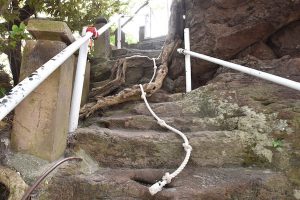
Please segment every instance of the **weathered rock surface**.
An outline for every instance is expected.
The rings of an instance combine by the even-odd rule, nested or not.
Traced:
[[[154,199],[201,199],[205,200],[210,199],[266,199],[292,199],[292,195],[287,180],[282,174],[269,171],[235,168],[237,169],[218,169],[196,168],[187,169],[162,191],[152,197],[147,188],[160,179],[167,170],[151,169],[131,170],[133,169],[101,169],[91,174],[86,174],[74,169],[66,168],[59,171],[40,195],[40,199],[63,199],[67,200],[92,199],[145,199],[149,200]]]
[[[262,44],[272,36],[271,41],[274,43],[276,52],[278,56],[289,55],[294,55],[300,51],[296,48],[299,43],[298,30],[298,22],[291,23],[300,19],[300,1],[287,1],[283,0],[267,1],[261,0],[257,1],[241,0],[243,1],[211,0],[195,1],[189,0],[187,1],[175,1],[172,8],[172,12],[169,35],[177,35],[183,39],[182,34],[183,30],[181,20],[175,12],[181,9],[186,16],[186,27],[190,27],[191,45],[192,52],[193,51],[227,60],[234,58],[242,51],[244,51],[244,55],[248,54],[267,59],[274,57],[273,52],[269,48]],[[216,68],[216,66],[198,59],[192,59],[193,88],[196,88],[211,79]],[[172,65],[172,73],[170,74],[173,79],[184,74],[179,74],[174,77],[174,71],[182,71],[181,62],[176,59]],[[251,49],[245,52],[249,47]]]
[[[4,167],[0,165],[0,193],[1,192],[1,186],[3,185],[7,188],[8,192],[2,191],[3,193],[1,193],[0,194],[0,197],[2,197],[6,199],[11,200],[21,199],[23,196],[27,188],[27,185],[20,176],[19,174],[12,170],[8,168]],[[4,192],[7,194],[3,194]]]
[[[295,21],[284,27],[274,34],[270,39],[270,44],[273,48],[277,55],[280,57],[287,55],[289,55],[293,57],[300,57],[300,36],[299,38],[300,32],[300,21]]]
[[[75,151],[83,150],[99,163],[100,166],[115,168],[123,167],[146,168],[146,167],[155,168],[166,167],[173,168],[179,165],[183,159],[185,155],[181,139],[175,136],[176,134],[167,132],[123,130],[115,130],[103,129],[95,127],[90,127],[86,129],[78,129],[73,145]],[[213,166],[236,165],[242,165],[247,152],[245,152],[246,147],[243,143],[243,135],[238,132],[219,131],[213,132],[205,131],[207,132],[200,132],[186,133],[193,148],[192,156],[190,161],[191,165],[200,166]],[[218,146],[223,148],[214,148]]]
[[[135,55],[146,56],[152,58],[156,58],[160,55],[161,51],[162,50],[150,50],[132,49],[117,49],[112,51],[112,58],[113,60],[126,57],[137,56]]]
[[[130,49],[134,49],[151,50],[161,50],[164,44],[166,37],[167,36],[160,36],[162,37],[152,38],[146,39],[136,44],[131,44],[126,47]]]

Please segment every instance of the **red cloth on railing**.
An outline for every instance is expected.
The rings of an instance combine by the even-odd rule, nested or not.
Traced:
[[[99,37],[99,35],[97,29],[93,26],[89,26],[88,28],[87,26],[86,32],[90,32],[94,34],[93,35],[92,38],[95,39],[98,37]]]

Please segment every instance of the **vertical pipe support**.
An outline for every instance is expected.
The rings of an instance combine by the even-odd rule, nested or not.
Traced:
[[[70,118],[69,125],[69,133],[73,132],[77,129],[79,117],[80,108],[82,93],[84,81],[85,74],[85,70],[87,61],[88,48],[89,40],[88,40],[80,47],[77,65],[76,72],[73,89],[71,104]],[[83,34],[85,34],[85,30],[84,28]]]
[[[186,92],[190,92],[192,90],[191,75],[191,56],[186,54],[185,57],[185,64],[186,80]],[[185,28],[184,31],[184,37],[185,49],[189,51],[190,51],[190,35],[189,28]]]
[[[117,49],[121,49],[122,47],[121,43],[122,37],[122,33],[121,22],[121,18],[118,19],[118,23],[117,38]]]

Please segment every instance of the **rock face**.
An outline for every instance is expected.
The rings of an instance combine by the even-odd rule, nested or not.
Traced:
[[[278,57],[285,55],[297,55],[299,42],[299,22],[294,22],[300,19],[300,1],[287,1],[283,0],[267,1],[260,0],[256,1],[242,0],[214,0],[192,1],[193,0],[181,1],[179,0],[174,2],[173,9],[173,13],[183,8],[183,12],[186,16],[185,26],[190,28],[191,44],[191,50],[197,52],[227,60],[235,58],[239,53],[252,46],[257,43],[255,49],[266,52],[264,58],[273,58],[274,54],[264,42],[270,40],[270,44]],[[212,78],[213,72],[217,69],[214,65],[204,62],[199,59],[192,60],[193,82],[194,88],[204,84]],[[172,15],[171,21],[177,21],[176,23],[170,23],[170,35],[182,35],[183,30],[175,26],[181,27],[182,22],[178,22],[181,18],[176,15]],[[182,65],[175,60],[173,66],[182,70]],[[261,53],[250,51],[249,54],[261,58]],[[172,79],[177,78],[173,76]]]
[[[286,179],[282,174],[265,171],[260,171],[239,169],[188,169],[182,174],[163,191],[154,196],[150,195],[147,188],[163,175],[166,170],[158,170],[144,169],[146,170],[117,169],[113,170],[109,169],[103,169],[85,176],[81,171],[70,168],[63,169],[53,177],[46,190],[40,197],[41,200],[47,199],[60,200],[103,199],[118,200],[125,199],[136,200],[140,199],[155,200],[162,199],[166,200],[177,199],[197,199],[201,200],[214,199],[220,199],[224,200],[235,199],[293,199],[288,196],[288,185]]]
[[[287,55],[291,55],[293,57],[300,57],[300,37],[299,39],[300,31],[300,21],[295,21],[284,27],[274,34],[270,39],[270,46],[272,46],[274,50],[279,57]]]

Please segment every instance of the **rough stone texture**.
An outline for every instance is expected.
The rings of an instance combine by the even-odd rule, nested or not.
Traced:
[[[50,166],[49,167],[49,162],[45,160],[43,160],[34,156],[20,153],[11,153],[11,152],[6,154],[5,163],[6,166],[19,172],[24,181],[29,184],[32,185],[37,178],[43,174],[45,170],[47,170]]]
[[[9,195],[7,200],[13,200],[22,199],[23,196],[26,191],[28,186],[27,185],[20,176],[19,174],[12,170],[8,168],[1,166],[0,167],[0,184],[2,184],[6,186],[6,187],[9,191]],[[0,194],[0,198],[2,195],[3,194]]]
[[[101,169],[91,174],[85,174],[81,172],[74,167],[70,168],[61,169],[43,190],[40,199],[58,199],[72,200],[87,199],[111,199],[115,200],[128,199],[132,200],[143,199],[148,200],[161,199],[165,200],[170,199],[197,199],[201,200],[214,199],[221,199],[225,200],[234,199],[255,199],[259,200],[268,199],[292,199],[292,193],[286,178],[282,174],[269,171],[236,168],[238,169],[218,169],[196,168],[187,169],[162,191],[152,197],[147,189],[156,181],[160,179],[167,170],[151,169],[131,170],[133,169]]]
[[[135,56],[135,55],[146,56],[152,58],[156,58],[160,55],[161,51],[162,50],[149,50],[131,49],[117,49],[112,51],[112,59],[115,60],[121,58]]]
[[[75,39],[70,29],[65,22],[35,19],[31,19],[28,23],[27,29],[35,39],[42,40],[62,41],[66,43],[66,44],[70,44],[75,41]]]
[[[110,32],[111,31],[107,30],[96,39],[95,38],[94,45],[94,49],[93,54],[94,58],[102,58],[107,59],[109,58],[111,54],[110,37]],[[96,26],[97,30],[104,26],[107,23],[96,23],[95,28]]]
[[[101,58],[97,58],[99,59],[92,59],[91,62],[91,74],[90,72],[91,79],[91,83],[99,82],[107,80],[110,77],[111,73],[111,69],[115,63],[115,61],[109,61],[105,59]]]
[[[51,161],[60,157],[63,153],[65,149],[68,130],[69,112],[72,87],[72,81],[74,65],[74,57],[71,57],[57,70],[50,76],[31,94],[24,100],[19,105],[15,110],[15,115],[11,139],[13,148],[18,151],[31,154]],[[24,51],[21,73],[21,79],[29,75],[39,67],[66,47],[66,46],[63,42],[43,40],[45,41],[28,41]]]
[[[299,144],[299,117],[300,97],[298,93],[290,89],[224,68],[219,68],[214,79],[210,81],[208,85],[197,89],[187,94],[174,94],[162,101],[150,104],[155,113],[171,125],[187,134],[193,146],[192,159],[190,165],[207,166],[216,166],[239,165],[248,166],[273,167],[286,173],[290,181],[295,185],[296,189],[300,187]],[[164,129],[157,125],[144,104],[140,102],[132,104],[127,104],[103,110],[101,118],[93,118],[86,120],[84,126],[92,126],[84,129],[80,129],[71,144],[78,149],[83,149],[102,165],[112,167],[157,167],[166,166],[173,167],[180,163],[178,156],[184,153],[180,144],[182,143],[174,133],[166,133]],[[244,65],[297,81],[300,81],[299,57],[292,59],[288,56],[272,60],[260,60],[252,56],[247,56],[242,59],[232,60],[232,62]],[[275,146],[276,141],[282,141],[281,145]],[[112,129],[99,129],[94,126]],[[166,155],[170,160],[163,160]],[[155,158],[155,163],[150,159]]]
[[[299,38],[300,32],[300,21],[296,21],[291,23],[285,27],[284,27],[274,34],[270,39],[270,44],[273,48],[277,55],[280,57],[287,55],[289,55],[293,57],[300,57],[300,36]]]
[[[254,56],[255,57],[261,60],[268,60],[275,59],[277,58],[275,54],[271,48],[264,43],[263,42],[259,42],[252,45],[241,52],[237,55],[237,58],[242,58],[248,55]]]
[[[161,50],[164,44],[166,37],[167,36],[161,36],[163,37],[153,38],[146,39],[136,44],[131,44],[126,47],[130,49],[134,49],[151,50]]]
[[[174,168],[181,162],[185,154],[182,145],[181,139],[176,136],[176,134],[167,132],[123,130],[115,130],[103,129],[95,127],[90,127],[86,129],[79,129],[76,131],[75,138],[71,144],[76,152],[81,149],[85,151],[102,166],[107,167],[126,167],[143,168],[148,167],[152,168],[169,167]],[[244,164],[243,158],[246,157],[244,149],[246,149],[242,142],[242,138],[243,134],[236,132],[217,131],[213,132],[205,131],[207,132],[200,132],[186,133],[193,147],[193,153],[190,161],[192,165],[201,166],[209,166],[238,165]],[[216,149],[215,146],[222,146],[222,148]]]
[[[127,86],[139,83],[144,83],[149,82],[154,72],[153,62],[149,57],[143,56],[135,56],[135,57],[131,59],[127,59],[127,69],[125,77],[125,86]]]
[[[280,29],[292,22],[300,19],[300,1],[288,1],[284,0],[266,1],[262,0],[256,1],[243,0],[239,1],[217,0],[211,0],[195,1],[191,0],[183,1],[174,1],[172,8],[172,14],[170,22],[170,30],[169,35],[176,35],[181,36],[183,31],[181,27],[182,21],[175,13],[183,9],[180,7],[185,7],[186,26],[190,28],[191,38],[191,50],[194,51],[226,60],[234,58],[237,54],[256,43],[263,42]],[[193,83],[194,88],[204,84],[212,78],[213,73],[217,67],[199,59],[192,59]],[[293,41],[298,41],[294,28],[289,35],[295,35]],[[171,64],[179,67],[181,64]]]

